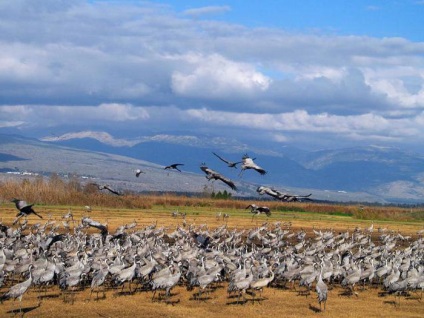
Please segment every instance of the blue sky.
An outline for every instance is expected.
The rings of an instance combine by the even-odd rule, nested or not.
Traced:
[[[17,0],[0,2],[0,132],[17,133],[41,138],[48,136],[99,136],[99,132],[106,132],[115,144],[153,138],[190,140],[194,137],[217,138],[222,145],[234,145],[235,152],[241,145],[275,149],[290,145],[311,149],[374,145],[399,148],[421,152],[424,136],[424,46],[423,33],[424,1],[153,1]]]
[[[218,1],[201,0],[197,1],[166,1],[170,6],[181,12],[192,10],[201,7],[211,9],[209,14],[203,13],[203,17],[245,25],[251,27],[263,27],[278,28],[292,32],[311,32],[344,35],[360,35],[376,37],[402,37],[415,41],[422,41],[424,36],[422,30],[424,26],[424,1],[414,0],[395,1],[387,0],[378,1],[360,0],[351,1],[343,0],[324,0],[320,1],[312,0],[297,1],[293,0],[243,1]],[[164,2],[154,1],[158,3]]]

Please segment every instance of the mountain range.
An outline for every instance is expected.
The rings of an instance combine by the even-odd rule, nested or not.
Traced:
[[[403,152],[398,149],[373,146],[310,151],[293,147],[283,147],[271,149],[263,149],[259,146],[251,147],[233,140],[214,139],[209,136],[159,135],[147,136],[132,140],[117,139],[105,132],[95,132],[86,131],[37,139],[14,135],[0,134],[0,172],[4,174],[16,171],[31,171],[42,174],[57,173],[61,175],[73,174],[114,185],[119,188],[137,192],[151,191],[199,192],[206,191],[231,190],[219,181],[212,182],[205,179],[205,175],[199,168],[202,163],[234,180],[239,190],[233,195],[263,198],[254,191],[260,185],[267,185],[293,194],[305,194],[312,193],[312,199],[351,202],[408,203],[422,203],[424,196],[424,157],[418,154]],[[247,170],[240,176],[240,170],[230,168],[211,153],[214,152],[231,161],[241,161],[241,157],[247,153],[256,163],[268,172],[263,176],[252,170]],[[165,166],[174,163],[183,163],[182,172],[163,170]],[[134,177],[134,171],[138,168],[146,172],[138,178]]]

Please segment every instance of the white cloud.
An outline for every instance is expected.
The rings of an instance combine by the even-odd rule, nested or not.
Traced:
[[[230,11],[232,9],[228,6],[204,6],[206,7],[194,8],[185,10],[183,13],[187,15],[197,17],[202,15],[211,14],[221,13]]]
[[[209,123],[222,126],[236,126],[243,127],[249,130],[259,130],[279,132],[282,131],[290,132],[311,133],[331,133],[343,135],[346,138],[379,139],[383,140],[405,138],[423,133],[423,128],[413,119],[387,119],[381,116],[370,113],[353,116],[343,116],[333,115],[326,113],[314,114],[310,114],[304,110],[300,110],[288,113],[274,114],[259,114],[237,113],[210,111],[205,109],[192,109],[187,111],[187,115],[194,119]]]
[[[190,54],[180,58],[190,65],[188,71],[175,71],[172,76],[172,88],[178,94],[187,96],[208,98],[215,97],[220,98],[234,96],[240,94],[252,94],[258,91],[263,91],[267,90],[271,82],[269,78],[254,69],[252,65],[245,63],[235,62],[227,59],[220,55],[215,54],[207,56],[195,54]]]

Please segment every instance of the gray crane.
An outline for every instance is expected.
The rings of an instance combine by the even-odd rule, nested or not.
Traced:
[[[320,273],[318,277],[318,280],[316,284],[316,289],[318,301],[320,305],[320,309],[322,312],[322,303],[324,303],[324,310],[325,312],[328,292],[328,288],[327,286],[322,279],[323,267],[321,267]]]
[[[265,214],[267,217],[271,216],[271,212],[269,208],[270,207],[262,206],[258,206],[254,204],[250,204],[244,209],[251,209],[252,217],[252,221],[255,215]]]
[[[203,163],[200,168],[205,174],[206,172],[206,178],[209,180],[213,179],[214,180],[220,180],[226,184],[232,189],[236,191],[237,189],[233,181],[219,173],[209,168]]]
[[[157,289],[161,289],[165,290],[165,295],[166,301],[168,301],[170,296],[170,292],[173,287],[177,285],[181,276],[181,272],[179,268],[180,264],[176,264],[172,263],[169,267],[170,270],[168,274],[161,275],[153,278],[151,282],[152,290],[154,291],[153,293],[152,300],[153,302]]]
[[[255,291],[259,290],[260,294],[260,298],[262,298],[262,296],[263,288],[266,287],[274,280],[275,276],[274,272],[271,269],[270,272],[270,276],[261,278],[251,281],[249,287],[254,291],[252,292],[253,298],[253,303],[255,300]]]
[[[168,170],[173,169],[178,171],[181,172],[181,171],[178,167],[178,166],[182,166],[185,164],[179,163],[176,163],[169,165],[164,168],[164,170]]]
[[[140,169],[136,169],[135,172],[136,177],[139,177],[142,173],[146,173]]]
[[[29,274],[29,278],[23,282],[17,284],[12,286],[7,292],[0,297],[0,301],[2,302],[5,300],[10,299],[14,299],[14,300],[18,299],[20,303],[20,312],[22,315],[22,299],[23,295],[27,292],[28,288],[31,286],[33,279],[32,275],[32,271],[33,265],[31,264],[28,269]]]
[[[245,170],[251,169],[256,171],[262,175],[264,175],[268,172],[266,171],[255,163],[254,162],[252,158],[250,158],[246,153],[242,158],[242,163],[241,170],[239,174],[240,178],[241,176]]]
[[[135,276],[135,271],[137,263],[135,259],[137,255],[133,255],[133,263],[132,265],[125,268],[124,268],[115,275],[113,279],[116,286],[117,285],[121,285],[122,283],[122,292],[126,283],[124,282],[128,282],[129,287],[129,291],[131,294],[131,283],[133,279]]]
[[[238,303],[240,302],[240,297],[243,297],[243,302],[246,302],[245,295],[246,291],[250,286],[250,284],[253,280],[253,275],[250,267],[250,269],[246,277],[240,277],[239,279],[235,279],[231,281],[230,282],[227,289],[228,294],[232,293],[233,292],[238,292],[237,304]]]
[[[90,298],[94,290],[96,290],[96,300],[100,299],[99,298],[98,295],[100,287],[102,287],[103,293],[103,298],[105,298],[105,294],[104,283],[109,273],[108,266],[105,259],[105,264],[104,266],[100,266],[99,270],[94,274],[91,283],[91,287]]]
[[[257,192],[261,195],[266,194],[284,202],[294,202],[306,200],[306,201],[310,201],[312,199],[308,198],[312,195],[312,193],[305,195],[296,195],[292,194],[284,193],[278,190],[269,187],[263,186],[261,186],[257,188]]]
[[[16,207],[19,211],[17,215],[16,214],[16,218],[13,223],[14,224],[16,224],[18,220],[22,217],[26,217],[30,214],[33,214],[39,217],[39,218],[43,218],[42,216],[35,212],[33,208],[32,208],[34,204],[28,204],[26,201],[14,198],[10,201],[13,202],[14,202]]]
[[[118,195],[118,196],[122,195],[122,193],[114,189],[109,185],[108,184],[100,185],[96,183],[90,183],[90,185],[93,185],[97,187],[99,191],[100,190],[107,190],[113,194]]]
[[[237,164],[242,163],[242,161],[234,162],[227,160],[223,158],[214,152],[212,153],[222,161],[226,163],[228,167],[232,168],[236,168],[237,170]]]

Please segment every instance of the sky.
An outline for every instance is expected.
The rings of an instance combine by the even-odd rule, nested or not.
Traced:
[[[0,0],[0,133],[13,133],[40,138],[80,132],[84,134],[106,132],[112,140],[138,140],[142,138],[168,138],[189,140],[193,137],[217,138],[224,144],[238,142],[276,148],[291,146],[313,150],[375,145],[423,153],[424,129],[424,0],[390,1],[295,0],[239,1],[176,1]]]

